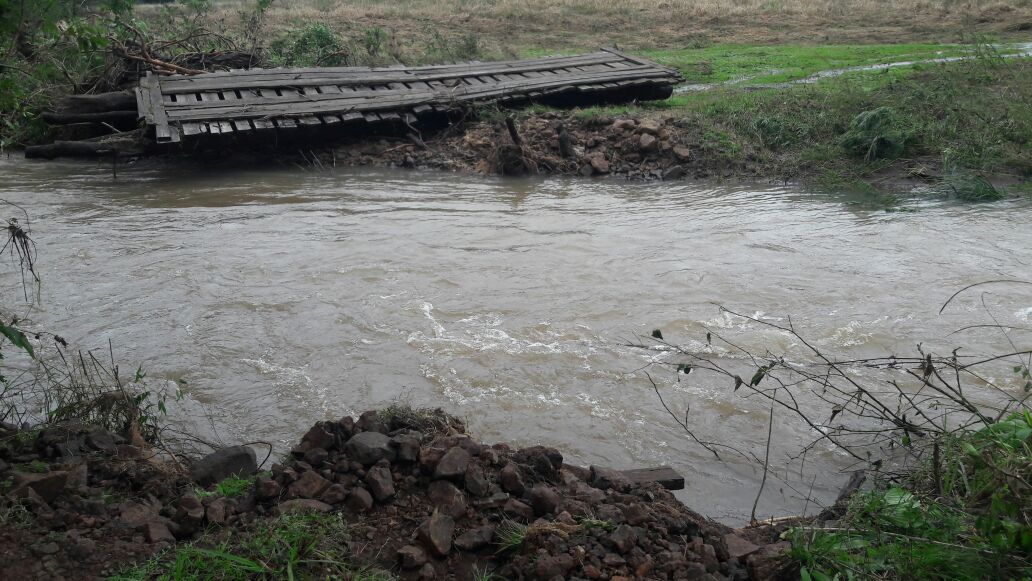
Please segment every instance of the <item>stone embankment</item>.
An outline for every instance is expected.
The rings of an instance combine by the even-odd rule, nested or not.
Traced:
[[[785,543],[762,544],[756,531],[733,531],[692,512],[659,484],[632,484],[612,469],[566,465],[560,451],[540,446],[515,450],[504,444],[485,445],[468,436],[458,421],[428,425],[370,411],[357,418],[315,424],[284,460],[259,473],[254,450],[241,446],[222,449],[196,462],[189,470],[158,460],[151,449],[97,428],[54,428],[32,433],[9,430],[0,449],[0,479],[4,488],[0,503],[0,577],[7,579],[83,579],[103,577],[174,545],[296,511],[337,512],[348,522],[347,555],[356,563],[387,569],[404,579],[473,579],[476,571],[491,571],[505,579],[599,579],[617,581],[632,579],[775,579],[789,568]],[[238,496],[198,493],[233,475],[255,475],[252,486]]]

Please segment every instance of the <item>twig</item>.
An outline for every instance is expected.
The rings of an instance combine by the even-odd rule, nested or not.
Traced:
[[[776,398],[776,390],[773,398],[772,398],[769,417],[768,430],[763,469],[763,476],[751,511],[750,522],[756,524],[756,510],[764,488],[766,483],[769,466],[770,447],[772,438],[772,430],[774,414],[774,409]]]

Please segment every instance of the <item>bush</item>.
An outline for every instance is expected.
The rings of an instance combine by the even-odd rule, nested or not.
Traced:
[[[328,26],[320,23],[311,25],[285,33],[270,44],[268,58],[271,63],[277,66],[339,66],[347,64],[347,52],[345,43],[337,32]]]
[[[840,139],[840,144],[851,153],[862,157],[867,161],[872,161],[880,159],[895,159],[901,155],[906,145],[907,135],[901,128],[895,112],[890,107],[880,107],[873,110],[862,112],[853,118],[848,129]]]
[[[882,578],[887,579],[1027,579],[1032,572],[1032,566],[1027,559],[1032,552],[1032,504],[1029,498],[1032,473],[1032,415],[1027,410],[971,433],[943,438],[938,445],[940,451],[920,469],[911,474],[904,487],[894,486],[856,495],[836,528],[796,528],[789,533],[794,556],[801,564],[804,579]]]

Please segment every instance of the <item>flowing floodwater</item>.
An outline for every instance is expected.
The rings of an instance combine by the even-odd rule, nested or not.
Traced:
[[[669,340],[702,350],[707,327],[728,334],[748,349],[795,349],[789,338],[719,312],[716,304],[774,320],[788,316],[821,349],[846,356],[910,352],[918,341],[945,348],[959,342],[976,352],[1006,348],[1003,339],[989,329],[948,337],[960,325],[984,321],[976,301],[961,302],[941,316],[936,311],[952,292],[970,283],[997,278],[1027,278],[1032,258],[1032,229],[1027,227],[1028,200],[968,206],[940,201],[914,202],[906,213],[866,207],[852,199],[787,187],[544,179],[495,179],[409,171],[264,169],[147,163],[121,169],[116,180],[107,164],[0,161],[0,197],[23,207],[31,215],[43,287],[33,325],[55,331],[79,347],[107,351],[109,338],[124,368],[143,365],[149,382],[185,381],[186,400],[209,410],[224,441],[270,440],[282,451],[316,420],[333,419],[403,399],[417,406],[439,406],[468,420],[472,432],[485,440],[557,446],[570,461],[632,468],[668,463],[686,475],[689,484],[680,497],[699,512],[733,523],[748,515],[761,473],[755,465],[732,456],[719,461],[685,437],[661,408],[640,368],[656,355],[623,344],[658,327]],[[679,415],[690,404],[688,421],[698,435],[762,455],[767,433],[767,409],[717,379],[676,382],[669,372],[652,370]],[[819,447],[790,485],[772,480],[760,504],[759,514],[798,514],[812,479],[814,496],[827,500],[846,479],[847,457]],[[773,425],[775,466],[815,436],[804,425],[779,416]],[[1012,291],[997,314],[1003,323],[1032,320],[1032,289]],[[15,265],[7,264],[2,280],[6,297],[22,297]]]

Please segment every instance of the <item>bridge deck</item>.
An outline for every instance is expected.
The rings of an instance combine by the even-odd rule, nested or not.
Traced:
[[[386,121],[414,123],[423,115],[450,111],[467,105],[493,103],[509,105],[563,95],[580,97],[579,102],[604,101],[618,95],[620,99],[651,99],[667,97],[681,77],[675,70],[610,49],[588,54],[517,61],[460,64],[409,68],[370,68],[358,67],[237,70],[196,75],[146,76],[135,91],[139,114],[154,130],[158,143],[173,143],[203,135],[216,136],[338,126],[350,123],[372,123]]]

